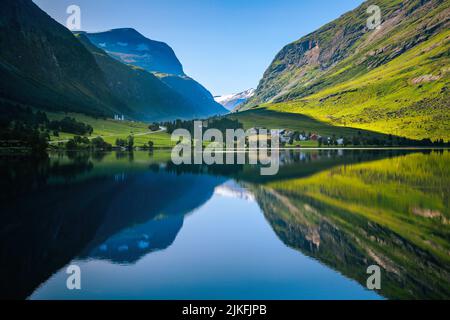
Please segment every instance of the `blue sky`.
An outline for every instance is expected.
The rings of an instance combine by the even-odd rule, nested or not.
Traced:
[[[278,52],[287,44],[300,38],[361,4],[363,0],[184,0],[129,0],[125,1],[97,0],[34,0],[41,8],[58,21],[64,24],[67,18],[66,9],[72,3],[81,7],[82,15],[82,29],[86,31],[100,31],[122,27],[133,27],[148,38],[166,42],[173,48],[184,67],[186,73],[204,85],[215,95],[239,92],[252,87],[256,87],[264,72]]]

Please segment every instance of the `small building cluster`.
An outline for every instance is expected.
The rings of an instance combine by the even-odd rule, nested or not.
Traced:
[[[114,118],[115,121],[125,121],[125,119],[124,115],[115,115]]]
[[[286,129],[278,129],[276,130],[269,130],[274,134],[278,134],[280,138],[280,144],[294,144],[295,142],[314,141],[318,142],[320,146],[321,145],[331,145],[342,146],[346,144],[345,139],[342,137],[336,138],[335,134],[331,137],[323,137],[316,133],[309,133],[294,131]],[[253,128],[249,130],[254,130],[258,131],[266,128]]]

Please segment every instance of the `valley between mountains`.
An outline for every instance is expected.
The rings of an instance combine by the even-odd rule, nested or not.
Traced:
[[[13,126],[19,122],[29,129],[30,135],[42,135],[44,130],[51,141],[65,141],[77,135],[54,123],[53,128],[49,123],[69,118],[92,127],[91,136],[99,136],[111,143],[111,136],[125,138],[138,134],[146,139],[150,124],[171,121],[225,117],[241,122],[244,128],[263,127],[301,132],[336,140],[341,137],[351,143],[355,136],[367,137],[358,141],[381,141],[405,139],[409,141],[450,141],[449,79],[450,63],[450,2],[441,0],[368,0],[355,9],[281,49],[265,72],[257,88],[246,90],[240,93],[214,97],[204,86],[185,73],[183,66],[170,46],[163,42],[151,40],[133,28],[120,28],[102,32],[72,32],[54,20],[30,0],[2,0],[2,14],[0,18],[0,101],[3,140],[11,141],[20,129]],[[381,7],[383,20],[379,29],[369,30],[366,24],[366,10],[371,4]],[[155,132],[152,143],[162,147],[172,145],[166,132]],[[143,138],[138,138],[138,145],[148,144]],[[299,141],[296,146],[316,146]]]

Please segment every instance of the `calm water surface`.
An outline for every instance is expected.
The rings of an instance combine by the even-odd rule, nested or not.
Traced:
[[[173,166],[168,153],[52,154],[46,159],[2,157],[0,161],[2,197],[1,205],[0,248],[1,273],[0,297],[17,299],[407,299],[450,299],[450,153],[445,150],[364,150],[310,150],[284,152],[280,157],[282,165],[278,175],[262,177],[257,166]],[[66,288],[67,266],[76,264],[82,269],[82,290],[72,292]],[[367,267],[375,264],[382,267],[382,289],[377,292],[366,289]]]

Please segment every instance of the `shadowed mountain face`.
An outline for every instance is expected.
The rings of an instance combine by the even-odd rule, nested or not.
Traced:
[[[151,73],[139,68],[124,64],[111,57],[103,50],[93,45],[87,37],[85,33],[76,33],[77,37],[84,46],[91,52],[100,68],[103,72],[108,86],[121,101],[125,101],[133,113],[129,115],[133,118],[146,121],[157,121],[178,118],[193,118],[198,112],[194,104],[183,97],[177,92],[161,81]]]
[[[163,74],[159,73],[155,74],[158,78],[188,101],[194,106],[194,114],[195,114],[201,117],[219,115],[223,115],[229,112],[226,109],[216,102],[210,92],[198,82],[187,76],[180,76],[169,74]]]
[[[92,43],[106,52],[112,57],[125,64],[136,66],[154,74],[164,83],[180,95],[193,106],[194,110],[191,118],[210,116],[220,114],[226,114],[228,111],[215,101],[211,93],[204,87],[193,79],[185,75],[181,64],[173,51],[167,44],[148,39],[133,29],[126,28],[124,29],[116,29],[104,32],[96,33],[86,33],[86,35]]]
[[[181,64],[171,47],[164,43],[148,39],[132,28],[124,28],[122,29],[114,29],[109,31],[96,33],[88,33],[87,36],[92,42],[116,59],[124,63],[137,66],[148,71],[172,74],[180,76],[185,75]]]
[[[116,112],[128,114],[130,110],[110,92],[103,74],[92,55],[85,48],[73,35],[70,31],[52,19],[35,5],[31,0],[1,0],[0,29],[0,98],[51,110],[58,110],[87,113],[93,115],[110,115]]]
[[[5,100],[8,105],[22,104],[51,111],[77,112],[94,116],[111,117],[115,114],[123,114],[132,119],[147,121],[200,118],[218,114],[223,114],[227,111],[214,101],[212,95],[202,86],[184,74],[181,64],[170,47],[163,43],[147,39],[132,29],[121,29],[99,34],[72,33],[41,10],[30,0],[1,0],[2,14],[0,18],[0,99]],[[147,71],[163,72],[172,76],[155,76]],[[99,40],[98,49],[89,42]]]

